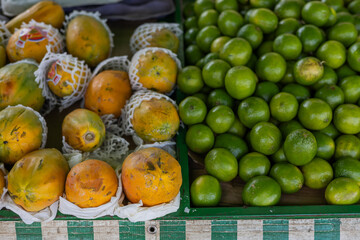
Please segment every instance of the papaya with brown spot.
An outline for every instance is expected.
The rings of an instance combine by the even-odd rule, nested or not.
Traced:
[[[147,39],[149,46],[147,47],[156,47],[165,48],[170,50],[175,53],[177,53],[179,46],[179,40],[178,38],[173,32],[166,28],[161,28],[163,29],[158,29],[149,34],[149,36]]]
[[[82,208],[97,207],[106,203],[110,201],[112,197],[116,195],[118,186],[118,179],[114,170],[110,165],[103,161],[93,159],[89,159],[74,166],[70,171],[68,175],[66,180],[65,191],[67,200]]]
[[[145,207],[146,206],[152,206],[169,202],[175,198],[179,192],[182,182],[181,167],[177,160],[165,151],[159,148],[147,148],[131,153],[125,160],[122,166],[122,172],[121,179],[125,194],[128,200],[133,203],[138,203],[141,199]]]
[[[26,108],[22,106],[18,106],[14,107],[10,107],[5,109],[0,112],[0,161],[6,164],[13,164],[23,157],[24,155],[41,147],[43,139],[42,135],[44,130],[41,122],[38,117],[33,111]]]
[[[162,98],[161,99],[153,98],[149,100],[143,100],[139,106],[134,110],[133,118],[131,120],[132,125],[134,130],[138,136],[147,142],[158,142],[165,141],[169,140],[176,135],[180,124],[179,116],[177,110],[173,104],[167,100]]]
[[[156,91],[162,93],[170,93],[174,88],[176,84],[177,72],[178,71],[176,61],[168,54],[161,50],[157,50],[153,51],[149,50],[140,56],[136,65],[138,81],[144,88]]]
[[[8,193],[15,203],[19,205],[27,211],[34,212],[39,211],[49,206],[59,199],[59,198],[64,192],[66,176],[69,171],[69,167],[67,162],[61,153],[55,149],[41,149],[27,154],[16,163],[8,174]]]
[[[76,109],[68,114],[64,119],[62,125],[62,134],[65,138],[65,141],[73,148],[84,152],[88,152],[92,151],[101,146],[105,138],[105,132],[106,134],[105,126],[99,115],[89,110],[85,109]]]
[[[122,110],[127,101],[131,96],[132,92],[130,83],[129,78],[127,72],[123,71],[113,70],[107,70],[102,72],[97,75],[90,81],[85,94],[85,108],[86,108],[98,114],[98,115],[113,114],[117,119],[121,114]]]

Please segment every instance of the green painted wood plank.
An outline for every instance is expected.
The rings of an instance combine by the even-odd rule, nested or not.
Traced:
[[[229,240],[236,240],[237,238],[237,221],[218,221],[214,220],[213,222],[212,220],[211,233],[211,238],[215,240],[222,240],[220,239]]]
[[[263,239],[266,240],[287,240],[289,237],[289,224],[288,220],[279,220],[276,219],[272,220],[264,220],[263,223]]]
[[[186,238],[186,222],[184,221],[160,221],[160,239],[182,240],[185,240]]]
[[[126,221],[119,221],[119,239],[122,240],[145,240],[145,226],[144,222],[138,222],[134,223]]]
[[[340,228],[341,220],[339,219],[316,219],[314,222],[314,231],[315,231],[314,235],[314,239],[317,240],[323,239],[332,240],[339,240],[340,238]]]
[[[88,221],[84,220],[86,221],[69,221],[67,222],[68,234],[68,239],[71,240],[92,240],[94,239],[93,228],[93,223],[92,221]]]
[[[42,238],[41,223],[36,222],[28,225],[22,222],[16,222],[15,225],[16,232],[16,236],[18,240],[41,240]]]

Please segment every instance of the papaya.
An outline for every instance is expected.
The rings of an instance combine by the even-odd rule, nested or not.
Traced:
[[[22,62],[18,62],[13,64],[9,64],[1,68],[0,69],[0,110],[1,110],[10,105],[15,105],[19,104],[30,107],[37,111],[40,111],[44,103],[45,99],[42,94],[42,90],[39,86],[35,81],[35,77],[34,72],[39,68],[35,65],[30,63]]]
[[[15,29],[20,27],[23,23],[27,23],[33,19],[38,22],[44,22],[45,24],[49,24],[56,28],[61,28],[63,23],[65,19],[65,14],[63,8],[58,4],[52,1],[40,1],[25,11],[15,17],[6,23],[6,27],[12,34]]]
[[[85,108],[86,108],[98,114],[98,115],[113,114],[117,118],[121,115],[122,109],[126,103],[126,102],[131,96],[132,92],[128,74],[124,71],[107,70],[102,72],[97,75],[90,81],[85,94]]]
[[[173,89],[175,87],[177,75],[177,65],[175,60],[168,54],[161,50],[151,51],[149,50],[139,57],[135,67],[137,71],[138,82],[141,83],[144,88],[148,89],[162,93],[170,93]]]
[[[151,44],[147,47],[156,47],[165,48],[170,50],[175,53],[177,53],[179,46],[179,40],[178,38],[173,32],[166,28],[161,28],[163,29],[158,29],[152,32],[148,38],[147,39],[148,43]]]
[[[121,178],[124,192],[128,200],[133,203],[138,203],[141,199],[145,207],[146,206],[152,206],[168,202],[174,199],[179,192],[182,182],[181,167],[177,160],[164,150],[152,147],[144,149],[131,153],[124,161],[122,167],[122,173]]]
[[[5,178],[5,174],[0,168],[0,200],[3,194],[4,190],[4,189],[6,186]]]
[[[7,59],[6,51],[3,45],[0,45],[0,68],[6,65]]]
[[[95,67],[102,61],[109,57],[111,49],[111,43],[110,36],[107,30],[103,24],[93,17],[84,15],[80,15],[70,20],[70,21],[66,29],[66,45],[68,53],[80,59],[85,61],[90,67]]]
[[[59,199],[59,198],[64,192],[66,176],[69,171],[69,167],[67,162],[63,155],[56,149],[41,149],[27,154],[16,163],[8,174],[8,193],[15,203],[19,205],[27,211],[34,212],[39,211],[49,206]]]
[[[110,201],[112,197],[116,195],[118,186],[118,179],[116,174],[114,170],[110,165],[103,161],[93,159],[89,159],[76,165],[72,168],[67,176],[65,188],[66,198],[69,201],[82,208],[97,207],[106,203]]]
[[[95,113],[89,110],[85,109],[76,109],[68,114],[64,119],[62,125],[62,134],[65,138],[65,141],[73,148],[80,151],[87,152],[92,151],[101,146],[105,138],[105,126],[103,122],[99,116]]]
[[[26,154],[30,152],[38,149],[41,147],[43,139],[42,135],[44,130],[38,116],[32,111],[22,106],[16,106],[14,107],[10,107],[0,111],[0,161],[6,164],[13,164],[16,162]]]
[[[140,105],[134,110],[133,118],[131,120],[132,125],[134,130],[138,136],[147,142],[152,142],[165,141],[169,140],[176,135],[179,127],[180,122],[179,117],[177,110],[173,104],[165,99],[161,98],[162,99],[151,98],[153,99],[142,101]]]

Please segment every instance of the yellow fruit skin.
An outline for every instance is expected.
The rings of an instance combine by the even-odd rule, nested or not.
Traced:
[[[144,55],[140,56],[136,67],[138,71],[137,76],[139,77],[139,81],[143,86],[145,88],[156,91],[162,93],[168,93],[172,91],[176,83],[177,71],[177,66],[175,60],[171,56],[166,53],[162,51],[157,51],[153,52],[148,50]]]
[[[65,138],[66,142],[72,147],[77,150],[81,151],[86,152],[92,151],[101,146],[105,138],[105,128],[104,124],[99,116],[95,113],[89,110],[85,109],[76,109],[67,115],[64,119],[62,126],[62,134]]]
[[[135,108],[133,117],[131,121],[134,129],[137,135],[141,138],[147,142],[167,141],[174,137],[179,127],[180,122],[178,114],[176,109],[173,104],[168,101],[164,99],[158,99],[152,98],[154,99],[142,101],[139,107]]]
[[[0,68],[6,65],[7,59],[6,51],[3,45],[0,45]]]
[[[3,193],[4,188],[6,187],[5,176],[4,172],[1,170],[0,171],[0,200]]]
[[[109,34],[103,24],[94,18],[89,16],[81,15],[72,19],[69,23],[66,30],[66,46],[69,53],[78,58],[85,61],[90,67],[95,67],[102,61],[106,59],[109,55],[111,49],[110,42],[110,38]]]
[[[20,28],[21,24],[30,22],[31,18],[38,22],[44,22],[45,24],[49,24],[56,28],[61,28],[63,23],[65,19],[65,15],[64,11],[60,5],[52,1],[40,1],[25,11],[15,17],[5,24],[6,28],[12,33],[14,32],[15,28]]]
[[[179,46],[179,40],[175,34],[169,30],[165,28],[162,29],[158,30],[157,30],[152,33],[151,33],[150,37],[151,36],[148,40],[149,44],[150,43],[149,47],[159,47],[168,49],[175,53],[177,53]]]
[[[42,125],[37,115],[33,112],[23,107],[13,107],[5,109],[0,112],[0,161],[6,164],[13,164],[16,162],[26,154],[32,151],[36,150],[40,148],[42,143],[42,136],[43,130]]]
[[[64,191],[66,175],[69,171],[69,167],[67,162],[61,153],[55,149],[42,149],[30,153],[26,155],[16,163],[9,173],[8,176],[8,190],[10,195],[14,202],[22,207],[27,211],[33,212],[34,211],[39,211],[49,206],[56,201],[57,201]]]

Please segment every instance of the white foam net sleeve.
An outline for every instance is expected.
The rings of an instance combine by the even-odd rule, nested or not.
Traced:
[[[36,21],[32,19],[29,23],[22,23],[21,28],[39,27],[42,31],[46,33],[46,37],[48,41],[48,45],[51,52],[57,53],[61,53],[64,52],[65,46],[65,41],[64,36],[60,33],[58,29],[54,28],[52,25],[46,24],[42,22],[41,23]],[[14,30],[17,31],[18,29]]]
[[[181,63],[176,54],[169,50],[164,48],[150,47],[149,48],[145,48],[140,50],[133,55],[130,65],[129,70],[129,75],[130,83],[132,87],[133,90],[142,90],[147,89],[139,82],[139,78],[137,75],[138,72],[139,58],[147,52],[149,51],[153,52],[162,51],[164,52],[173,58],[177,65],[178,71],[181,69]]]
[[[174,33],[179,39],[180,39],[182,35],[182,31],[179,24],[175,23],[145,23],[136,28],[130,39],[130,46],[132,53],[134,53],[139,50],[150,46],[150,44],[149,40],[152,36],[150,35],[155,32],[163,29],[167,29]]]
[[[46,121],[42,115],[40,113],[29,107],[18,104],[19,105],[11,106],[7,106],[6,109],[9,108],[21,107],[33,112],[38,118],[41,123],[42,127],[42,140],[41,149],[45,147],[47,140],[48,130]]]
[[[49,49],[47,53],[44,57],[40,64],[38,69],[35,73],[36,81],[42,89],[43,95],[48,101],[49,105],[47,108],[51,111],[57,104],[59,107],[59,112],[67,108],[73,104],[77,101],[83,98],[87,85],[90,80],[91,74],[90,68],[86,65],[85,61],[79,60],[71,55],[64,53],[61,54],[57,53],[52,53]],[[59,97],[54,94],[48,86],[47,81],[47,75],[49,70],[51,66],[54,62],[58,63],[64,72],[71,74],[72,78],[72,82],[67,82],[71,86],[73,90],[72,94],[64,97]]]
[[[4,21],[0,21],[0,44],[3,44],[5,48],[6,46],[8,41],[12,34],[10,32],[6,27],[6,22]]]
[[[116,56],[107,59],[98,64],[98,65],[93,71],[91,78],[92,79],[101,72],[107,70],[118,70],[127,72],[129,71],[130,61],[129,61],[127,56]]]
[[[64,25],[64,29],[62,29],[62,31],[65,35],[66,34],[66,30],[68,25],[73,18],[83,15],[95,18],[98,21],[102,24],[108,33],[109,35],[110,42],[110,46],[109,57],[111,56],[112,50],[114,46],[113,38],[114,36],[106,22],[108,20],[100,18],[101,16],[102,15],[98,12],[95,12],[79,11],[76,10],[65,16],[65,20],[63,24]]]
[[[5,208],[5,196],[8,190],[7,189],[7,175],[8,173],[6,169],[5,168],[3,163],[0,163],[0,171],[2,171],[5,179],[5,186],[4,186],[2,195],[0,195],[0,211],[4,206]]]

